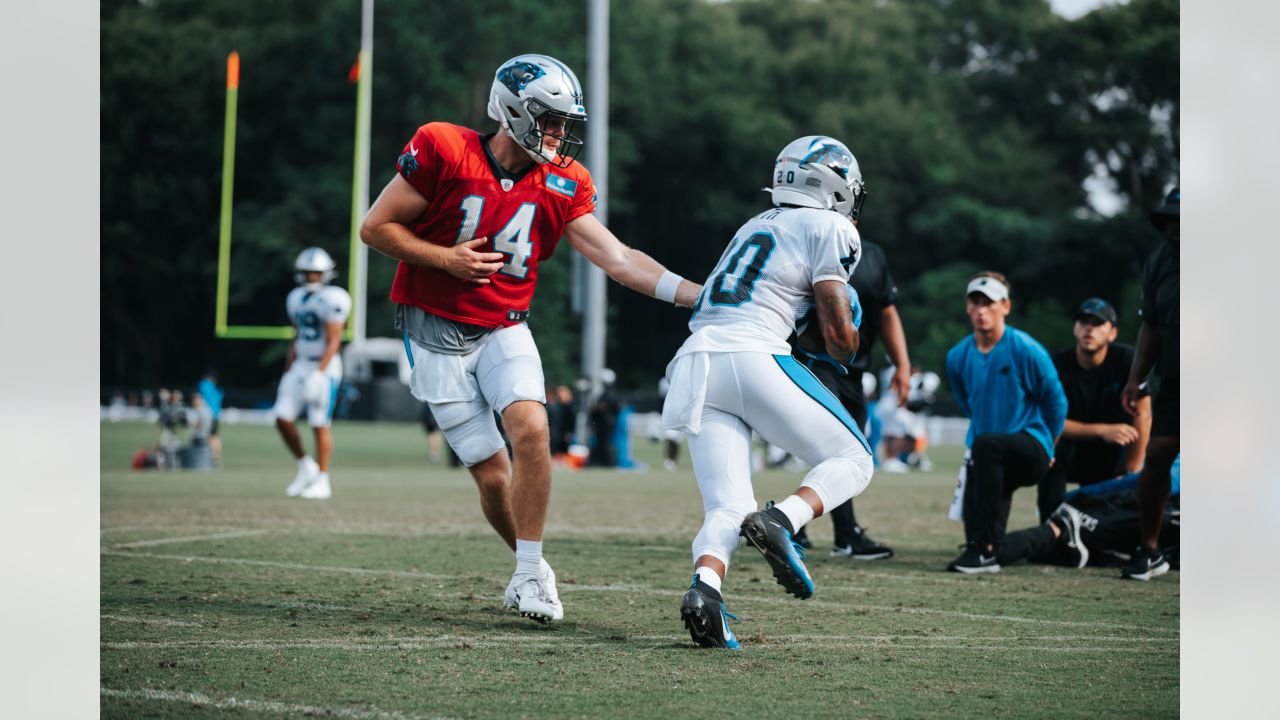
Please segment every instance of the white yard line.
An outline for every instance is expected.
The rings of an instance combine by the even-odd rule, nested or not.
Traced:
[[[133,623],[182,627],[201,627],[202,623],[196,622],[172,620],[164,618],[154,618],[105,614],[101,614],[99,618],[116,622]]]
[[[893,614],[932,615],[982,621],[1144,632],[1173,637],[1178,637],[1178,628],[1091,621],[1056,620],[1008,615],[995,615],[929,608],[871,605],[854,602],[837,602],[811,599],[803,602],[805,608],[883,612]],[[270,567],[295,570],[440,580],[459,579],[458,575],[440,575],[417,571],[383,570],[334,566],[326,566],[259,560],[158,554],[139,552],[122,552],[106,550],[101,553],[109,556],[140,557],[190,562]],[[680,595],[680,589],[624,584],[594,585],[559,583],[560,592],[617,592],[676,597]],[[751,593],[737,595],[743,602],[796,606],[797,601],[791,598],[778,596],[765,597]]]
[[[447,720],[442,716],[409,714],[376,710],[361,710],[337,707],[325,707],[230,697],[216,698],[193,692],[145,689],[118,689],[102,687],[99,692],[102,698],[180,703],[226,710],[244,710],[250,712],[279,714],[291,716],[317,716],[347,718],[353,720]]]
[[[627,635],[617,639],[595,636],[538,634],[490,636],[438,636],[434,637],[338,640],[334,639],[141,641],[106,642],[101,644],[102,650],[248,650],[252,651],[317,650],[391,651],[451,648],[464,649],[516,647],[531,648],[596,648],[624,643],[685,643],[686,634],[673,632],[667,635]],[[1098,642],[1099,638],[1087,636],[1057,636],[1053,638],[1004,638],[984,636],[949,636],[927,637],[900,636],[846,637],[804,635],[800,636],[768,636],[763,643],[753,643],[749,637],[744,637],[745,643],[762,647],[800,644],[830,649],[901,651],[936,650],[1027,651],[1035,652],[1164,654],[1179,652],[1178,646],[1155,647],[1150,640],[1115,638],[1110,642]],[[1064,645],[1065,640],[1078,644]]]
[[[335,566],[328,566],[249,559],[163,554],[140,552],[125,552],[110,550],[104,550],[100,554],[107,556],[159,559],[189,562],[268,567],[297,570],[367,575],[379,575],[425,579],[453,579],[459,576],[427,573],[415,571],[391,570],[381,570]]]
[[[266,533],[269,531],[258,529],[246,529],[219,533],[165,538],[110,545],[109,548],[113,550],[173,544],[189,543],[216,540],[258,536]]]

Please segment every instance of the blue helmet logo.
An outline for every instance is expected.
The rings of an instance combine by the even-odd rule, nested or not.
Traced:
[[[497,75],[497,79],[514,94],[518,96],[523,89],[532,81],[544,75],[545,71],[537,65],[525,62],[515,62],[501,68]]]

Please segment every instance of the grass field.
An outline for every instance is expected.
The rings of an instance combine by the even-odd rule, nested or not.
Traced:
[[[130,454],[157,439],[156,427],[139,424],[102,425],[101,494],[101,711],[108,718],[336,717],[340,718],[677,717],[1176,717],[1179,711],[1179,574],[1144,583],[1119,581],[1115,570],[1017,566],[993,576],[969,577],[942,572],[962,538],[961,527],[945,518],[960,457],[954,448],[934,449],[937,472],[878,476],[857,503],[859,519],[898,556],[867,564],[827,557],[831,523],[821,517],[810,528],[817,547],[808,563],[818,589],[812,600],[797,601],[775,585],[764,561],[749,547],[738,553],[724,589],[743,651],[696,650],[681,625],[677,606],[691,574],[689,544],[701,523],[701,506],[686,454],[677,472],[556,471],[544,552],[559,574],[566,621],[544,628],[499,607],[515,561],[481,516],[474,487],[466,472],[427,462],[425,437],[417,425],[343,423],[335,426],[334,498],[321,502],[290,499],[282,494],[295,468],[271,427],[225,426],[225,468],[212,474],[129,471]],[[757,499],[780,499],[797,484],[800,473],[771,471],[756,476]],[[1018,493],[1010,529],[1034,523],[1034,490]],[[659,468],[657,446],[641,441],[634,454]]]

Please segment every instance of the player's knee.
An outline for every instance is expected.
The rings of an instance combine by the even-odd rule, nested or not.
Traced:
[[[999,439],[995,436],[991,434],[984,434],[975,438],[972,449],[972,458],[975,463],[985,460],[998,460],[1000,456],[1000,450]]]
[[[447,441],[461,462],[467,467],[471,467],[488,459],[496,453],[505,449],[505,445],[494,424],[482,416],[476,416],[472,419],[444,430]]]
[[[510,479],[506,466],[495,463],[484,463],[483,461],[472,468],[472,474],[478,488],[482,494],[502,493],[509,487]]]
[[[546,411],[538,404],[535,408],[523,408],[520,412],[504,415],[504,426],[513,448],[518,452],[541,451],[549,451],[550,443],[549,430]]]
[[[829,511],[861,493],[869,483],[872,472],[872,464],[869,457],[864,453],[859,456],[830,458],[811,469],[800,486],[809,488],[819,497],[825,511]]]

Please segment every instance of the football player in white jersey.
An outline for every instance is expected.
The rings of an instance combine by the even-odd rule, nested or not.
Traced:
[[[810,597],[815,589],[792,535],[811,519],[859,494],[869,483],[873,466],[869,447],[858,426],[834,395],[792,356],[787,340],[800,320],[815,310],[822,345],[814,350],[826,361],[843,364],[852,360],[859,338],[854,322],[856,300],[846,283],[860,256],[860,240],[855,224],[866,191],[857,162],[845,144],[826,136],[806,136],[787,144],[775,162],[771,194],[775,208],[757,215],[740,228],[705,283],[689,325],[691,334],[666,369],[670,385],[663,407],[663,428],[685,431],[704,508],[704,524],[693,542],[694,578],[682,601],[681,616],[695,643],[704,647],[740,647],[727,621],[720,587],[741,534],[766,557],[779,584],[798,598]],[[799,488],[784,500],[759,512],[751,483],[751,432],[788,451],[812,467]]]
[[[287,447],[297,460],[298,472],[286,491],[287,496],[311,499],[326,499],[331,497],[329,462],[332,450],[331,421],[342,375],[342,364],[339,352],[344,326],[351,308],[351,298],[344,289],[326,284],[336,276],[334,261],[322,248],[310,247],[301,252],[295,261],[296,279],[300,284],[287,296],[286,309],[295,330],[295,338],[290,347],[285,372],[280,382],[274,409],[277,427]],[[316,459],[305,453],[296,425],[297,417],[304,411],[316,438]]]

